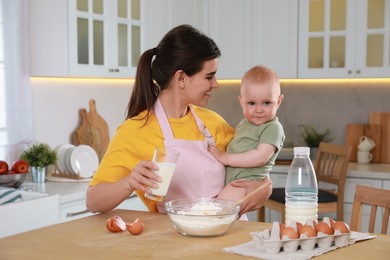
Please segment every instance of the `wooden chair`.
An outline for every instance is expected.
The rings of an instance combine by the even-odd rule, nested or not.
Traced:
[[[360,185],[356,185],[354,200],[353,205],[350,225],[350,229],[356,231],[361,231],[362,213],[363,205],[371,205],[371,209],[368,232],[374,233],[375,224],[377,209],[378,207],[382,207],[384,210],[381,229],[381,234],[387,234],[388,225],[390,208],[390,190],[387,190],[370,187]]]
[[[321,142],[318,149],[315,161],[313,166],[316,173],[317,182],[322,183],[330,183],[337,186],[337,190],[326,190],[319,187],[318,200],[318,213],[329,212],[337,212],[337,220],[343,221],[344,211],[343,209],[344,205],[344,194],[345,182],[350,158],[351,148],[323,142]],[[265,203],[258,213],[258,217],[259,221],[264,221],[264,207],[266,207],[281,213],[281,222],[285,224],[285,187],[281,188],[273,188],[273,192],[270,197]]]

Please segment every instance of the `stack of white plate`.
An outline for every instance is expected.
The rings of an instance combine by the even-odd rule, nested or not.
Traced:
[[[71,175],[77,175],[83,178],[88,178],[92,177],[94,173],[97,169],[99,163],[97,154],[93,148],[87,145],[81,145],[77,146],[70,144],[66,144],[57,148],[57,167],[60,173]]]

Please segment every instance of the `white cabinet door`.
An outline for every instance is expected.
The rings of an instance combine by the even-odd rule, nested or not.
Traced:
[[[218,79],[241,79],[245,72],[255,65],[261,64],[271,68],[277,72],[281,78],[297,78],[297,38],[298,16],[298,0],[216,0],[212,1],[202,0],[149,0],[147,23],[148,30],[147,41],[147,48],[151,48],[156,45],[167,31],[177,25],[187,23],[197,28],[212,38],[217,44],[222,54],[217,75]]]
[[[330,0],[300,0],[299,4],[299,67],[298,72],[299,78],[345,78],[368,77],[387,77],[390,73],[390,18],[390,0],[363,0],[359,1],[345,0],[334,1]]]
[[[272,69],[278,74],[280,78],[297,78],[298,68],[298,0],[261,0],[259,1],[254,1],[253,12],[254,12],[252,26],[253,43],[250,50],[252,59],[250,66],[260,64],[268,67]]]
[[[58,218],[59,210],[58,212],[59,195],[45,196],[41,194],[36,194],[40,197],[35,198],[31,197],[27,200],[19,202],[11,203],[0,206],[0,214],[1,218],[0,225],[0,238],[5,237],[24,232],[47,226],[52,225],[58,222]],[[29,196],[33,194],[25,194]]]
[[[143,49],[145,36],[144,27],[144,11],[145,1],[137,0],[104,0],[100,1],[86,0],[37,0],[31,2],[30,9],[31,51],[31,76],[66,76],[83,77],[87,76],[98,77],[123,78],[134,77],[137,63]]]
[[[147,2],[145,23],[147,33],[145,37],[145,49],[155,48],[159,42],[168,31],[174,27],[183,24],[189,24],[202,31],[207,34],[207,16],[208,10],[204,8],[204,0],[148,0]]]
[[[30,2],[30,74],[33,76],[68,76],[69,73],[68,18],[68,1],[64,0],[35,0]]]
[[[218,78],[230,79],[235,78],[242,78],[246,70],[250,69],[251,59],[251,54],[253,38],[252,25],[253,16],[255,12],[252,8],[252,1],[222,0],[208,1],[209,19],[209,29],[208,34],[217,44],[220,49],[222,54],[217,75]]]
[[[127,78],[134,76],[137,64],[142,50],[142,38],[144,25],[142,12],[143,8],[143,1],[122,0],[108,1],[110,0],[98,1],[86,0],[82,1],[78,0],[69,0],[68,10],[69,18],[69,39],[70,75],[89,76],[101,76]]]

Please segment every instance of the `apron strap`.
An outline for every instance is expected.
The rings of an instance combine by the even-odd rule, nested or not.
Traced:
[[[174,138],[173,133],[171,128],[167,117],[160,101],[158,97],[155,102],[154,109],[154,111],[156,115],[165,140],[173,140]]]
[[[159,98],[157,98],[154,106],[154,110],[158,120],[159,124],[164,136],[165,140],[173,140],[174,136],[167,117],[160,101]],[[198,128],[204,137],[206,141],[210,144],[215,145],[215,141],[213,137],[205,126],[203,122],[198,116],[191,105],[189,105],[190,110],[194,117],[196,121]]]
[[[215,141],[213,137],[209,131],[205,126],[203,122],[198,116],[195,112],[192,106],[190,104],[189,106],[191,111],[196,121],[198,127],[208,144],[215,145],[216,145]]]

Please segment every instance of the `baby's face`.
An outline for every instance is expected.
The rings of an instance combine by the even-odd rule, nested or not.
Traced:
[[[244,117],[252,123],[256,125],[260,125],[270,121],[276,116],[277,109],[278,109],[283,99],[283,95],[280,94],[280,87],[278,82],[274,81],[270,82],[260,83],[247,82],[243,83],[241,87],[241,94],[239,97],[239,101],[242,108]]]

